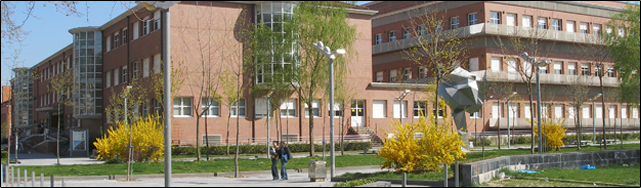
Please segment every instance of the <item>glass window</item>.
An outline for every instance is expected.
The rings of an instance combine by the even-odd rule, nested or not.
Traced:
[[[115,69],[113,73],[114,73],[114,83],[113,85],[115,86],[119,84],[119,80],[121,72],[120,73],[120,69],[116,68],[118,69]]]
[[[139,78],[139,67],[138,69],[139,62],[134,62],[132,66],[133,78],[135,80]]]
[[[527,28],[531,28],[532,26],[532,16],[527,15],[523,15],[522,18],[522,27]]]
[[[477,24],[477,13],[470,13],[472,14],[468,14],[468,26],[474,25]]]
[[[142,35],[145,35],[149,33],[149,17],[145,17],[142,22],[143,26],[142,27]]]
[[[459,17],[453,17],[452,19],[451,17],[450,29],[458,29],[459,27]]]
[[[419,35],[420,36],[426,35],[426,31],[424,23],[423,25],[418,25],[417,28],[417,32]]]
[[[500,13],[498,12],[490,12],[490,23],[495,24],[501,24],[500,15]]]
[[[231,107],[231,112],[230,110],[231,116],[237,117],[236,116],[244,117],[245,115],[246,106],[245,105],[245,99],[241,99],[238,101],[233,103]]]
[[[554,62],[554,74],[563,74],[562,67],[562,62]]]
[[[382,42],[382,34],[376,34],[375,39],[375,44],[381,44]]]
[[[593,24],[593,34],[599,34],[601,29],[601,24]]]
[[[160,29],[161,25],[160,11],[158,11],[154,13],[154,20],[153,31],[158,30]]]
[[[383,72],[381,71],[382,72],[377,72],[376,75],[376,82],[382,82],[383,80]]]
[[[501,58],[499,57],[492,57],[491,60],[491,67],[492,65],[491,70],[494,71],[501,71]]]
[[[406,68],[402,71],[404,71],[404,79],[407,80],[412,79],[411,74],[411,68]]]
[[[576,75],[576,69],[577,63],[575,62],[570,62],[572,63],[568,63],[568,74],[571,75]]]
[[[469,71],[478,71],[479,69],[479,67],[478,58],[470,58],[469,61]]]
[[[122,31],[122,42],[123,46],[125,44],[127,44],[128,40],[127,41],[128,33],[128,29],[126,28],[125,27]]]
[[[548,67],[546,66],[542,66],[544,67],[539,67],[539,73],[546,74],[548,73]]]
[[[581,22],[580,25],[580,33],[587,34],[588,32],[588,24],[583,22]]]
[[[342,106],[340,102],[336,102],[336,100],[333,107],[334,114],[334,118],[342,117],[343,111],[343,110]],[[328,114],[330,114],[329,111],[330,113],[330,107],[328,102],[328,108],[327,106]],[[330,115],[328,115],[329,118]]]
[[[312,112],[315,118],[316,117],[320,117],[320,107],[319,109],[320,101],[318,100],[313,100],[312,103]],[[304,114],[305,112],[305,117],[309,117],[309,108],[307,104],[305,102],[305,109]]]
[[[502,116],[502,105],[499,103],[495,103],[497,102],[493,103],[492,104],[492,118],[501,118]]]
[[[552,22],[552,26],[553,30],[557,31],[561,31],[562,30],[561,25],[561,20],[559,19],[553,19]]]
[[[508,23],[505,23],[509,26],[516,26],[516,14],[512,14],[508,13],[507,15],[506,13],[506,22]]]
[[[411,34],[410,30],[408,29],[410,28],[404,28],[403,31],[403,39],[407,39],[410,38]]]
[[[472,113],[470,113],[470,119],[476,119],[481,118],[481,115],[480,110]]]
[[[416,101],[414,102],[413,111],[413,116],[414,118],[418,118],[421,116],[427,116],[427,110],[426,112],[427,102],[423,101]]]
[[[582,64],[581,67],[582,75],[590,75],[589,69],[589,65],[587,64]]]
[[[178,97],[174,99],[174,103],[173,107],[174,113],[174,117],[185,116],[191,116],[191,109],[192,107],[191,102],[191,98],[185,97]]]
[[[570,20],[566,21],[566,31],[569,32],[575,32],[575,21],[568,21]]]
[[[390,75],[389,82],[395,82],[396,80],[397,74],[397,70],[390,70]]]
[[[619,37],[623,37],[624,35],[624,29],[623,28],[619,28],[618,31],[618,35]]]
[[[364,116],[364,101],[360,100],[356,101],[351,101],[351,116],[353,117],[360,116],[358,117]]]
[[[124,66],[122,69],[122,75],[121,73],[122,77],[122,83],[124,83],[128,82],[128,75],[127,66]]]
[[[280,107],[281,117],[296,117],[296,104],[294,99],[290,99],[283,102]]]
[[[436,109],[433,108],[432,110],[432,114],[435,116],[439,115],[438,116],[437,118],[443,118],[444,116],[444,111],[443,109],[439,109],[438,112],[438,113],[437,115]]]
[[[111,71],[108,71],[106,74],[106,88],[112,87],[111,86]]]
[[[396,32],[394,31],[390,31],[389,34],[389,42],[394,42],[396,39]]]
[[[427,69],[423,66],[419,66],[418,71],[418,75],[419,79],[422,78],[427,78]]]
[[[385,118],[386,116],[386,101],[373,101],[373,109],[372,107],[373,114],[372,118]]]
[[[216,101],[211,98],[203,98],[202,101],[202,109],[205,110],[203,117],[208,117],[206,116],[213,117],[219,117],[220,115],[220,104]]]
[[[595,70],[595,76],[602,76],[602,73],[601,66],[597,65],[594,66]]]
[[[547,23],[547,18],[545,17],[539,17],[538,20],[538,28],[541,29],[546,29],[548,28]]]
[[[610,77],[615,77],[615,74],[613,66],[608,66],[607,73],[609,78]]]
[[[119,33],[117,32],[115,33],[114,34],[113,43],[113,47],[114,49],[118,47],[119,45]]]
[[[407,101],[403,101],[401,102],[397,100],[394,100],[393,107],[393,118],[400,118],[401,116],[401,109],[402,111],[403,117],[407,117],[406,106]]]

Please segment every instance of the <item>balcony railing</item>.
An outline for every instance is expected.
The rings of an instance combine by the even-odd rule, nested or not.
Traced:
[[[598,76],[569,75],[563,74],[552,74],[546,73],[544,74],[540,74],[540,84],[547,84],[567,85],[576,84],[577,80],[582,84],[595,87],[600,85]],[[481,70],[483,71],[471,71],[471,73],[476,75],[478,81],[484,78],[491,82],[522,82],[521,77],[518,72],[498,71],[487,70],[487,71]],[[608,87],[618,87],[619,85],[618,79],[615,77],[609,77],[603,76],[603,86]],[[535,75],[532,77],[535,78]]]

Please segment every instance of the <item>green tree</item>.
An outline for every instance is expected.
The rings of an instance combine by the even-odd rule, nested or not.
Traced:
[[[73,98],[70,98],[71,94],[77,91],[77,87],[74,83],[75,77],[74,72],[78,70],[67,69],[66,71],[55,76],[49,80],[48,87],[48,92],[55,94],[57,103],[57,110],[60,117],[62,117],[61,113],[62,107],[60,106],[73,106],[74,102]],[[60,139],[61,119],[63,118],[58,118],[57,126],[56,147],[56,152],[57,164],[60,165]],[[69,67],[63,64],[62,67]],[[70,62],[66,60],[62,62]]]
[[[622,28],[624,36],[622,37],[610,37],[606,38],[608,43],[612,46],[608,48],[611,52],[611,56],[615,63],[615,70],[617,70],[619,74],[621,93],[626,93],[625,97],[630,98],[625,100],[639,107],[640,81],[641,80],[639,72],[640,60],[640,37],[639,33],[640,14],[640,10],[639,5],[628,4],[623,11],[613,16],[613,19],[607,24],[612,28]],[[618,29],[614,31],[618,33]]]

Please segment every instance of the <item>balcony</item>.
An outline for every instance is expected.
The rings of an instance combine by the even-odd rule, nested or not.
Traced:
[[[540,83],[543,84],[568,85],[574,84],[578,81],[584,84],[589,86],[596,87],[600,86],[599,77],[595,76],[572,75],[558,74],[540,74]],[[522,82],[521,77],[517,72],[482,70],[483,71],[472,71],[471,73],[477,75],[477,81],[484,78],[491,82]],[[614,77],[607,77],[603,76],[603,87],[618,87],[619,85],[618,78]],[[533,77],[533,83],[535,83],[535,74]]]
[[[562,31],[556,31],[547,29],[545,30],[534,28],[525,28],[517,26],[510,26],[498,24],[481,23],[474,25],[460,28],[461,30],[457,37],[462,38],[482,35],[515,36],[515,32],[520,37],[528,37],[536,35],[541,39],[565,42],[582,43],[593,43],[595,35]],[[396,42],[389,42],[371,46],[373,55],[406,49],[415,45],[419,37],[412,37],[410,38],[397,40]],[[429,34],[425,36],[421,36],[423,40],[427,39],[425,37],[429,38]],[[446,30],[445,32],[453,32],[453,30]]]

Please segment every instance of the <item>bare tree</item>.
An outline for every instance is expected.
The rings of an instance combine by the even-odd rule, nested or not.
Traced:
[[[59,117],[61,114],[61,106],[74,106],[74,100],[70,98],[72,91],[77,91],[75,83],[74,85],[75,76],[73,73],[74,71],[70,69],[66,69],[66,71],[55,76],[49,80],[48,88],[49,92],[55,94],[58,105],[57,109]],[[57,164],[60,165],[60,136],[61,122],[61,118],[58,118],[57,126],[56,147],[56,152]],[[69,63],[67,59],[71,57],[68,57],[62,62]],[[69,67],[63,64],[62,67]]]
[[[446,11],[437,13],[433,11],[429,11],[427,8],[423,8],[423,12],[420,12],[421,15],[412,18],[409,11],[408,16],[411,26],[417,26],[416,30],[407,28],[405,30],[415,37],[411,42],[411,47],[400,52],[404,58],[419,66],[420,68],[430,72],[436,81],[436,90],[433,92],[438,92],[439,88],[438,84],[444,76],[448,74],[454,69],[459,66],[467,56],[467,42],[463,37],[459,36],[464,31],[460,28],[450,28],[450,30],[443,30],[443,23],[449,23],[446,17]],[[439,107],[439,98],[435,97],[434,107],[438,113]],[[436,122],[439,116],[434,116]],[[415,10],[418,12],[422,10]]]
[[[611,62],[610,55],[611,51],[606,44],[606,37],[612,37],[608,34],[588,34],[583,36],[585,38],[585,42],[581,43],[575,43],[575,51],[580,55],[582,64],[592,64],[595,70],[595,74],[599,79],[600,92],[601,92],[603,96],[601,101],[603,108],[606,108],[605,104],[606,94],[604,91],[603,82],[603,77],[606,72],[604,69],[613,70],[615,69],[606,67],[606,63]],[[603,130],[603,138],[602,136],[603,149],[607,149],[607,144],[604,142],[606,138],[606,130],[605,111],[607,110],[602,110]]]
[[[579,109],[582,107],[583,103],[587,102],[589,98],[588,95],[590,89],[589,86],[591,81],[588,77],[580,76],[576,76],[572,81],[561,90],[568,95],[570,99],[570,104],[568,105],[574,107],[574,111],[568,111],[569,114],[573,114],[575,124],[577,144],[577,150],[581,150],[582,131],[581,118],[579,115]]]
[[[534,71],[537,70],[529,62],[519,61],[518,56],[524,52],[528,53],[530,58],[533,58],[537,60],[544,60],[550,57],[555,44],[554,40],[550,41],[544,40],[548,35],[548,29],[528,28],[512,26],[508,26],[507,30],[507,34],[500,36],[493,37],[494,41],[498,46],[498,53],[502,53],[508,61],[502,62],[508,66],[508,73],[512,68],[525,85],[529,99],[531,114],[535,114],[534,112],[533,95],[536,95],[532,87],[534,87],[533,83],[536,75]],[[534,153],[534,134],[531,134],[531,153]],[[534,121],[530,121],[531,127],[531,132],[534,133]]]

